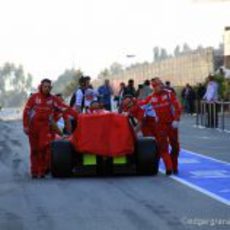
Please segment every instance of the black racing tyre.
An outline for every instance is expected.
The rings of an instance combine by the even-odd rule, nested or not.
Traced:
[[[73,157],[74,151],[72,145],[69,141],[65,140],[56,140],[51,143],[51,173],[53,177],[70,177],[72,176],[73,164]]]
[[[158,172],[159,165],[159,161],[157,153],[157,145],[155,139],[151,137],[140,137],[142,138],[138,138],[136,142],[136,150],[135,148],[136,154],[136,165],[137,173],[141,175],[156,175]]]

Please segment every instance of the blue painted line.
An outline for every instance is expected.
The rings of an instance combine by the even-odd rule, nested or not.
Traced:
[[[179,164],[179,175],[170,177],[174,179],[213,198],[221,202],[230,206],[230,163],[219,160],[199,154],[197,153],[182,149],[180,153]],[[162,160],[160,166],[160,171],[165,171],[163,163],[162,164]]]

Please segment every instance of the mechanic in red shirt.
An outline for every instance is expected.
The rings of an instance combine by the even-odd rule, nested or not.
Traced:
[[[171,175],[173,171],[173,173],[178,174],[178,157],[179,153],[178,132],[178,125],[181,111],[181,107],[174,93],[164,89],[162,82],[157,78],[152,81],[152,85],[154,89],[154,93],[148,97],[144,100],[138,102],[136,99],[129,97],[124,98],[122,105],[122,111],[128,112],[129,116],[135,117],[139,121],[140,125],[142,131],[144,136],[154,136],[158,144],[158,149],[160,157],[162,157],[165,164],[166,170],[166,175]],[[170,156],[168,147],[170,142],[173,151],[171,153],[171,158]],[[174,150],[177,149],[177,152]]]
[[[175,93],[164,88],[163,84],[158,77],[152,80],[152,86],[154,90],[154,93],[146,98],[145,103],[151,104],[156,114],[156,120],[155,131],[154,129],[156,139],[158,143],[158,147],[161,157],[162,157],[166,167],[166,174],[169,175],[173,172],[174,174],[178,174],[178,163],[179,149],[178,132],[178,128],[181,112],[181,106],[179,102],[176,97]],[[171,157],[170,156],[168,146],[169,142],[172,148]]]
[[[77,112],[76,112],[62,102],[57,97],[50,94],[52,88],[51,84],[51,80],[47,79],[43,79],[39,87],[39,91],[31,95],[26,104],[23,113],[23,126],[24,132],[28,135],[30,146],[31,173],[32,178],[43,178],[50,167],[50,154],[51,156],[50,142],[55,138],[55,133],[52,129],[52,125],[54,121],[54,111],[67,112],[71,112],[77,118]]]

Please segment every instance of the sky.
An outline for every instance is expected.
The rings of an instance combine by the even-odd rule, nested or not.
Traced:
[[[230,26],[230,0],[216,0],[0,0],[0,67],[7,61],[23,65],[26,71],[31,73],[34,78],[33,84],[36,85],[42,78],[47,77],[54,80],[68,68],[79,68],[86,74],[96,77],[100,71],[109,66],[114,62],[118,62],[126,66],[136,62],[152,61],[153,57],[152,47],[159,46],[165,48],[171,53],[176,45],[187,42],[191,48],[195,48],[199,45],[217,47],[219,43],[223,41],[224,26]],[[134,54],[135,58],[127,58],[126,54]]]

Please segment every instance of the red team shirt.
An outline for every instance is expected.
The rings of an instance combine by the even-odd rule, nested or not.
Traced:
[[[26,129],[27,128],[29,127],[32,120],[40,122],[45,122],[49,121],[54,118],[56,112],[63,112],[63,113],[67,112],[74,116],[76,116],[77,113],[71,109],[66,105],[60,101],[60,99],[53,95],[45,96],[40,92],[33,94],[29,99],[25,107],[24,113],[23,116],[23,125]]]
[[[145,103],[146,104],[151,104],[152,108],[154,111],[156,115],[156,121],[160,123],[170,123],[175,120],[179,121],[181,112],[181,107],[179,102],[176,97],[175,93],[172,92],[167,90],[163,90],[159,93],[154,93],[146,98]]]

